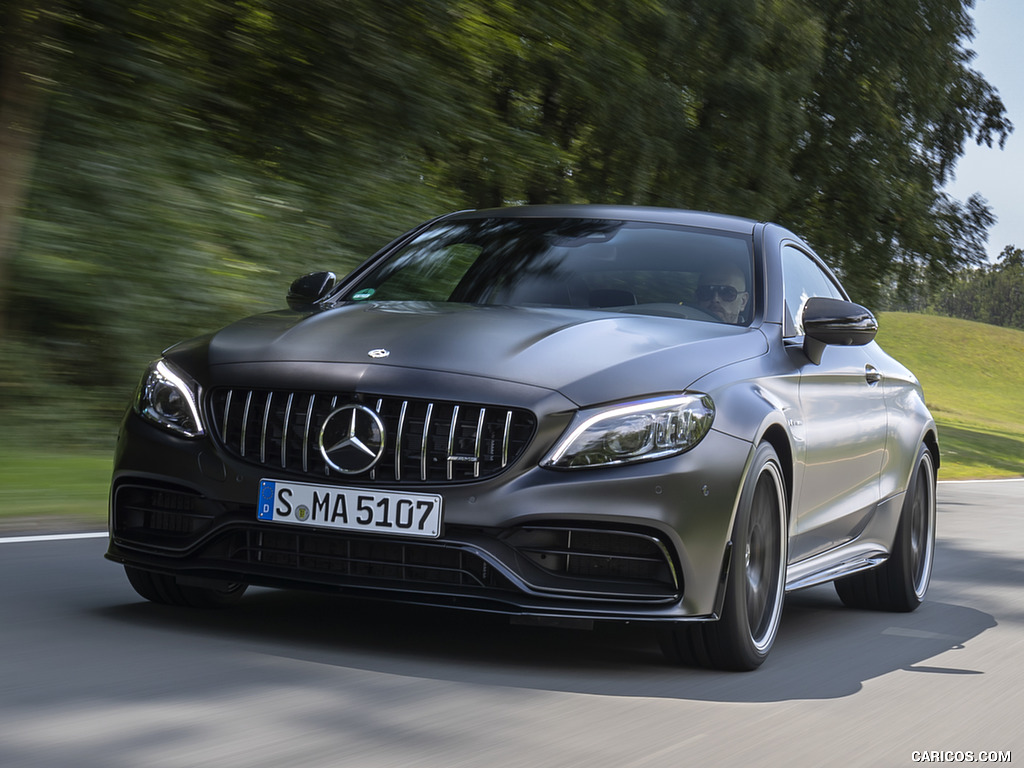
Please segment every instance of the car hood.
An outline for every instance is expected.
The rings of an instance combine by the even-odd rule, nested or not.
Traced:
[[[684,389],[697,379],[718,367],[764,353],[768,346],[760,331],[707,322],[606,311],[402,302],[352,304],[305,315],[288,311],[273,312],[244,319],[213,335],[208,350],[210,365],[269,363],[342,363],[424,370],[521,383],[558,392],[580,405]]]

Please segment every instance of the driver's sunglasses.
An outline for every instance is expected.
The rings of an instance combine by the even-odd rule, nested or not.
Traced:
[[[716,294],[719,296],[721,301],[728,302],[735,301],[740,292],[738,289],[730,285],[701,285],[696,288],[696,299],[703,302],[712,301]]]

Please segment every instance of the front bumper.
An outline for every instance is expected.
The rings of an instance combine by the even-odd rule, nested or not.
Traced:
[[[444,524],[439,539],[423,539],[257,521],[258,483],[267,472],[222,452],[212,439],[186,440],[167,434],[129,413],[119,439],[111,492],[109,560],[180,577],[236,581],[265,586],[338,591],[357,596],[527,616],[619,620],[702,620],[716,617],[739,484],[752,447],[747,443],[712,430],[695,450],[677,457],[632,466],[562,472],[542,469],[529,459],[486,481],[415,489],[444,496]]]

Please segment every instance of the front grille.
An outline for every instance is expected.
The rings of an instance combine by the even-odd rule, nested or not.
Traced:
[[[341,394],[219,388],[213,392],[209,401],[216,433],[227,451],[248,462],[283,472],[322,477],[343,477],[365,482],[441,483],[482,480],[500,473],[522,454],[534,434],[535,419],[529,411],[489,405],[433,401],[348,393]],[[382,457],[372,469],[358,474],[341,473],[330,466],[321,454],[319,444],[320,429],[329,415],[338,407],[356,402],[375,411],[384,425],[385,447]]]

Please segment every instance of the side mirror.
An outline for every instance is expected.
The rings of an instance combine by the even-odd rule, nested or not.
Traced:
[[[825,347],[829,345],[846,346],[861,346],[869,343],[875,338],[878,327],[877,320],[871,312],[861,305],[837,299],[820,297],[811,297],[805,303],[802,315],[804,334],[804,352],[813,363],[819,364]]]
[[[309,273],[292,281],[287,297],[288,306],[292,309],[298,311],[307,311],[313,309],[321,301],[328,296],[337,284],[337,278],[334,272],[327,271]]]

